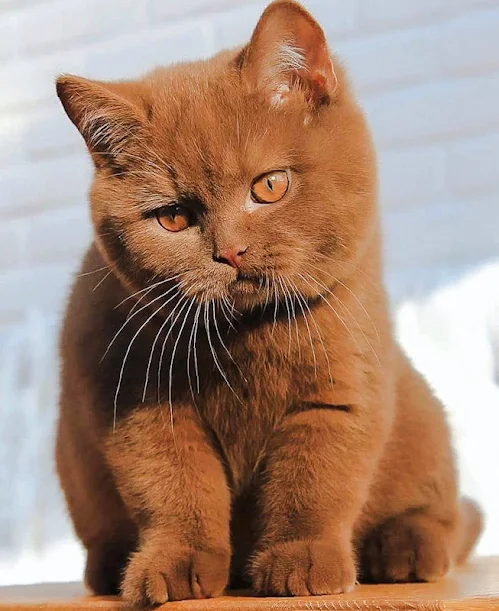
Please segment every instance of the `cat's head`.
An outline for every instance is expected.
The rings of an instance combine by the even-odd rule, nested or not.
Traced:
[[[168,278],[175,279],[183,292],[201,301],[227,299],[236,301],[239,307],[252,307],[299,289],[304,296],[313,296],[336,277],[346,277],[365,247],[376,224],[374,157],[363,117],[352,98],[342,68],[330,57],[322,29],[302,7],[291,1],[277,1],[266,8],[249,42],[242,50],[224,52],[211,59],[159,69],[139,81],[106,83],[69,76],[59,77],[56,88],[65,110],[85,139],[96,168],[91,194],[92,214],[98,246],[123,283],[136,290]]]

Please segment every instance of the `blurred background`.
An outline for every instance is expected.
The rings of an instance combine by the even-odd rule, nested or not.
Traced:
[[[499,554],[499,444],[496,439],[499,431],[499,0],[309,0],[304,2],[325,28],[331,47],[343,57],[372,128],[379,153],[382,214],[386,239],[386,275],[399,337],[407,351],[444,401],[452,424],[464,491],[479,499],[487,513],[487,528],[478,550],[481,554]],[[0,584],[81,579],[83,556],[71,530],[53,470],[52,442],[57,406],[58,367],[56,341],[60,317],[71,278],[92,235],[86,203],[92,168],[81,138],[65,116],[55,94],[54,77],[62,71],[99,79],[130,78],[161,64],[202,57],[246,41],[266,3],[236,0],[0,0]]]

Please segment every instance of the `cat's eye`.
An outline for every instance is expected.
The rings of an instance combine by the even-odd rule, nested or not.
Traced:
[[[190,226],[193,222],[192,213],[185,207],[178,205],[170,205],[158,209],[155,214],[160,225],[165,229],[171,232],[178,232],[184,230]]]
[[[251,188],[251,196],[254,202],[265,204],[274,203],[280,201],[286,194],[290,185],[290,180],[289,173],[285,170],[272,171],[260,176],[253,181]]]

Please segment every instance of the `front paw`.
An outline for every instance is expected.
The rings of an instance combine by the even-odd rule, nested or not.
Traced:
[[[230,553],[222,550],[201,551],[185,546],[172,546],[167,543],[156,543],[143,546],[139,551],[133,554],[126,569],[121,589],[122,595],[127,602],[135,606],[141,607],[161,604],[174,600],[210,598],[220,595],[227,584],[229,571]]]
[[[257,594],[271,596],[300,596],[338,594],[351,591],[355,585],[356,573],[352,552],[346,544],[336,545],[329,541],[299,540],[278,544],[270,547],[259,553],[252,563],[251,572],[253,588]]]

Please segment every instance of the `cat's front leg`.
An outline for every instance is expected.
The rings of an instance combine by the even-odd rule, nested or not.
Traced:
[[[139,547],[131,557],[124,573],[121,590],[126,600],[135,605],[159,604],[171,600],[212,597],[220,594],[226,586],[230,561],[229,525],[230,515],[230,496],[222,464],[211,445],[194,411],[188,407],[174,409],[171,419],[168,406],[139,408],[120,423],[114,432],[110,432],[107,444],[107,456],[112,468],[120,494],[139,526]]]
[[[263,466],[259,503],[262,532],[250,569],[254,589],[258,594],[283,596],[332,594],[350,591],[354,586],[356,579],[356,563],[352,545],[352,533],[354,522],[366,498],[373,471],[379,454],[380,437],[373,418],[366,418],[361,409],[354,406],[337,407],[326,405],[289,415],[270,440]]]

